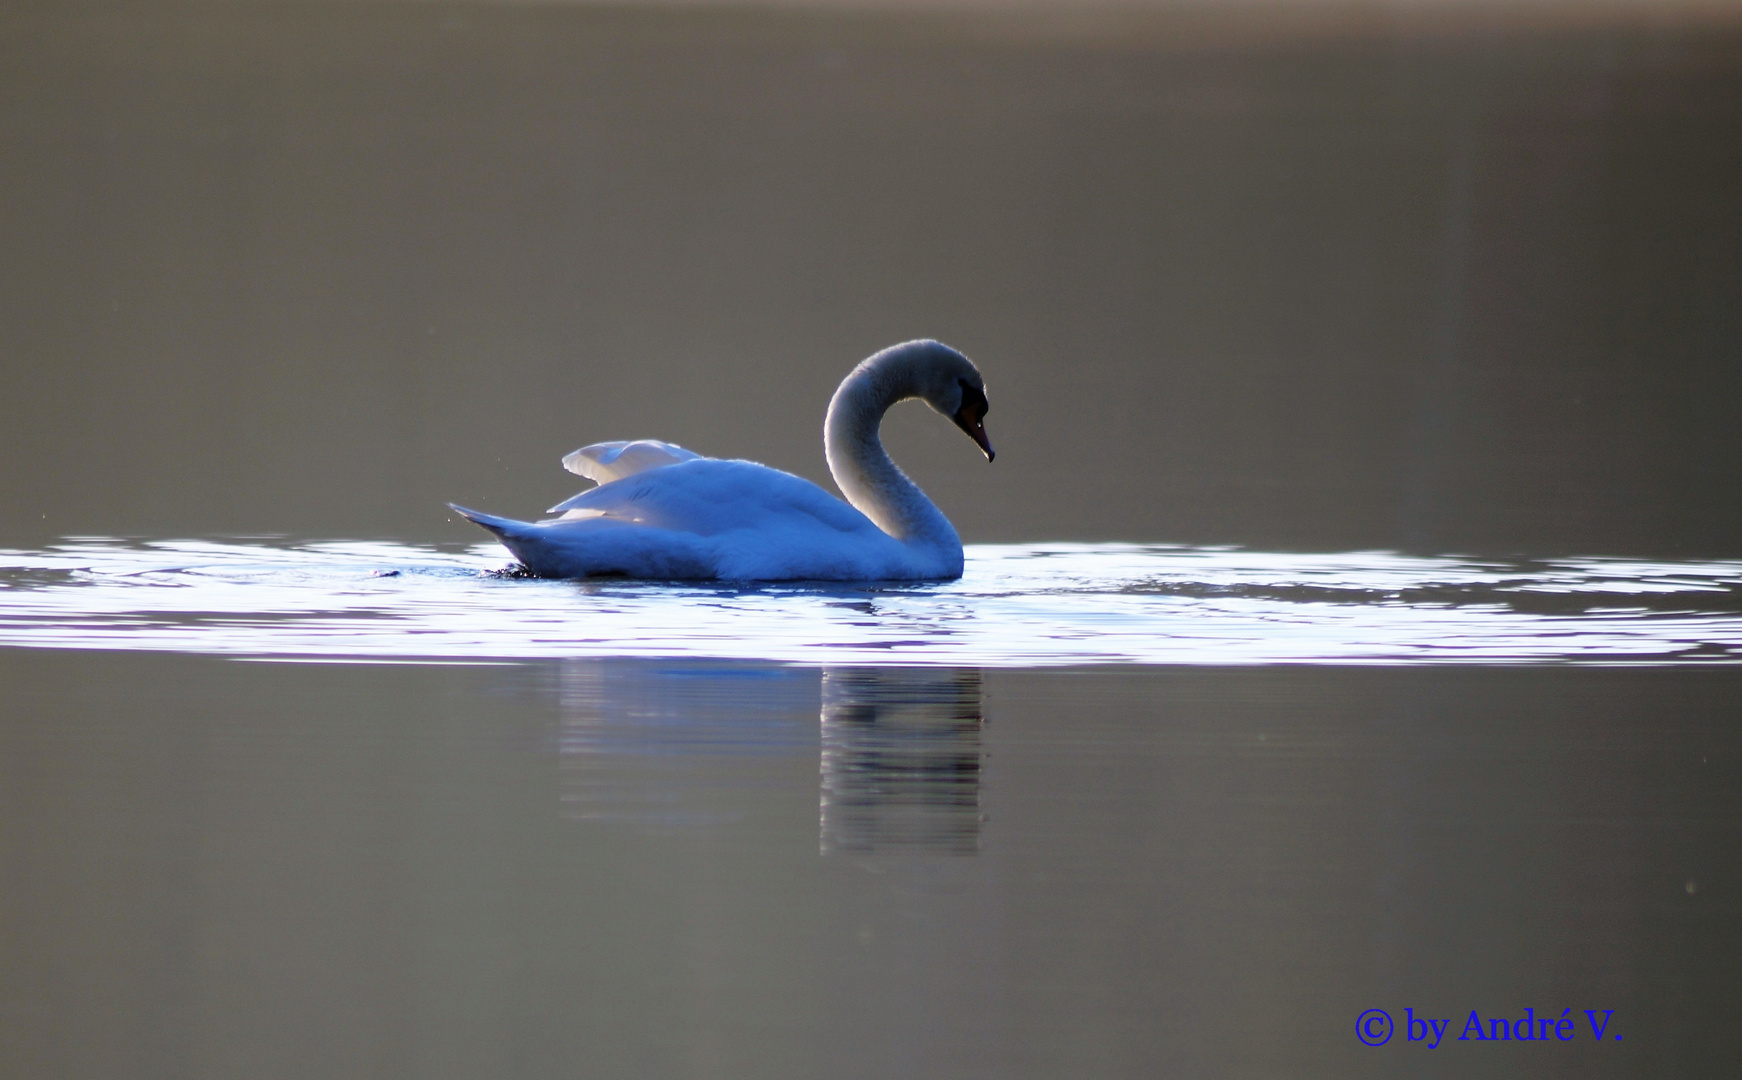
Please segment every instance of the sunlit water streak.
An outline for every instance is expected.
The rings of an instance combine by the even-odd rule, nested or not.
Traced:
[[[1219,548],[1064,544],[971,546],[964,578],[945,584],[861,586],[830,584],[757,586],[517,579],[491,572],[505,565],[501,550],[487,543],[458,552],[381,542],[126,541],[79,537],[41,551],[0,551],[0,646],[190,651],[261,659],[465,661],[594,656],[702,657],[799,663],[1012,666],[1096,663],[1734,663],[1742,660],[1742,561],[1668,562],[1592,558],[1513,563],[1405,556],[1393,553],[1283,554]]]

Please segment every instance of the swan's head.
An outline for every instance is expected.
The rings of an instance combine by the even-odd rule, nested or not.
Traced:
[[[960,352],[936,341],[926,340],[907,343],[896,348],[910,351],[915,370],[917,395],[935,410],[949,418],[979,446],[989,462],[995,458],[995,452],[984,429],[984,419],[989,407],[983,378],[972,362]]]

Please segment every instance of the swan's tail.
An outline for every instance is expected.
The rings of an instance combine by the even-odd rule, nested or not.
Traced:
[[[533,523],[491,515],[450,503],[450,509],[490,532],[532,573],[539,576],[566,576],[544,565],[548,560],[541,558],[542,550],[536,539],[537,526]]]
[[[450,509],[492,533],[534,576],[553,578],[613,576],[661,580],[717,578],[711,555],[697,537],[603,517],[532,522],[494,516],[449,503]]]
[[[528,527],[530,523],[494,516],[457,505],[449,502],[449,508],[474,523],[486,529],[499,538],[506,539],[511,535]]]

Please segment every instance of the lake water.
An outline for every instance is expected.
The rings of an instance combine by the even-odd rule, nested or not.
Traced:
[[[1742,32],[1721,9],[1278,5],[1123,13],[657,9],[632,5],[90,2],[0,5],[0,1078],[696,1077],[1713,1077],[1742,1059],[1742,424]],[[966,576],[945,585],[758,585],[525,580],[447,501],[524,517],[575,492],[558,458],[600,439],[654,437],[827,480],[818,427],[839,377],[872,350],[923,334],[961,346],[987,374],[996,465],[922,408],[892,411],[887,444],[970,540]],[[1568,1017],[1544,1038],[1463,1038],[1480,1023]]]
[[[584,657],[720,658],[784,663],[1027,666],[1096,663],[1204,664],[1321,663],[1693,664],[1742,662],[1742,561],[1673,562],[1588,558],[1513,563],[1377,552],[1297,554],[1155,546],[1069,544],[972,546],[960,581],[919,585],[554,582],[513,577],[514,565],[493,543],[450,552],[379,542],[268,543],[84,539],[37,551],[0,551],[0,645],[203,652],[259,659],[452,661]]]
[[[535,581],[500,576],[501,552],[370,543],[81,541],[2,557],[0,815],[7,1075],[622,1076],[1485,1075],[1715,1075],[1731,1041],[1742,793],[1740,564],[1587,559],[1506,565],[1471,560],[1079,545],[975,546],[961,583],[874,588]],[[1512,1019],[1614,1009],[1608,1040],[1490,1042],[1454,1041],[1471,1014]],[[1435,1050],[1407,1039],[1405,1010],[1452,1022],[1454,1040]],[[1376,1049],[1356,1040],[1356,1018],[1375,1007],[1396,1014],[1396,1040]]]

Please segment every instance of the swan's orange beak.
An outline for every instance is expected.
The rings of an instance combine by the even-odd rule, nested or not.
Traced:
[[[983,409],[980,415],[974,415],[969,404],[964,405],[951,419],[980,447],[989,462],[995,459],[995,451],[990,443],[983,425]]]

